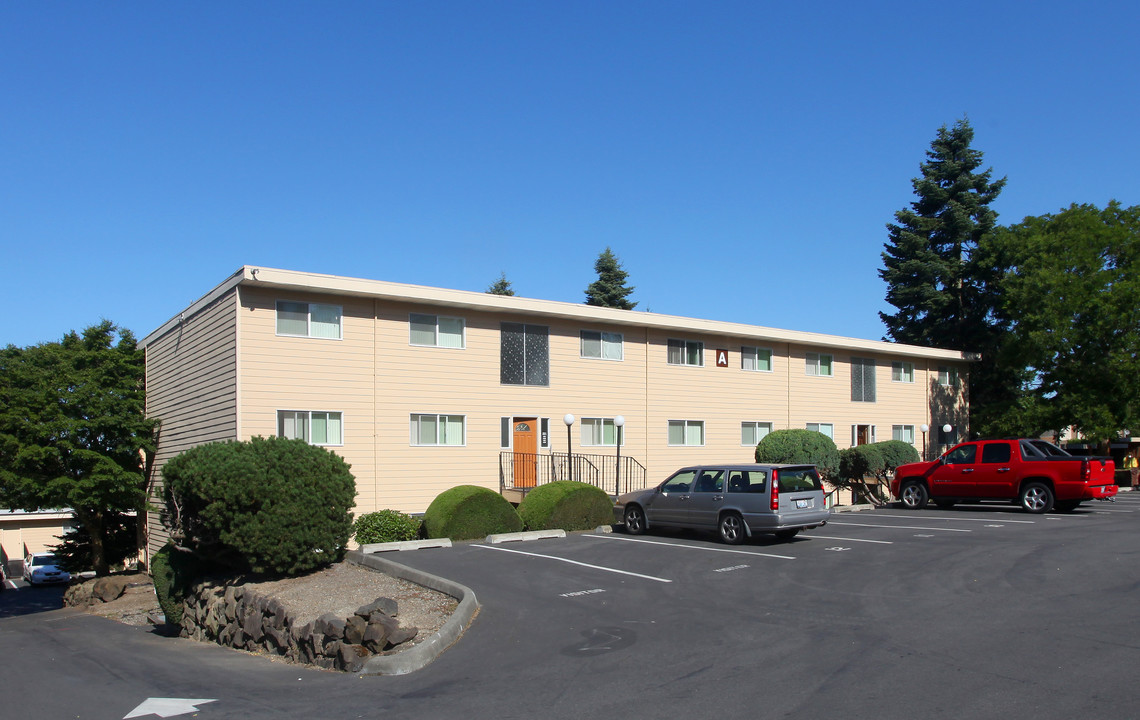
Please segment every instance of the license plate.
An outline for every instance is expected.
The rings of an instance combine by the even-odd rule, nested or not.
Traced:
[[[796,499],[796,506],[798,509],[802,509],[811,507],[812,501],[809,499]]]

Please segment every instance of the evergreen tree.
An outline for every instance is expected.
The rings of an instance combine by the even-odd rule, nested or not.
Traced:
[[[608,246],[599,256],[595,263],[595,270],[598,275],[598,280],[590,284],[586,290],[586,304],[595,306],[610,307],[631,310],[638,304],[627,299],[635,288],[626,286],[628,273],[622,269],[619,259],[612,252]]]
[[[995,256],[987,246],[998,215],[989,207],[1004,187],[1006,179],[992,180],[992,169],[980,170],[984,153],[970,147],[975,133],[967,119],[961,119],[951,128],[941,126],[920,168],[921,176],[912,180],[916,200],[895,214],[896,223],[887,224],[889,239],[882,254],[884,266],[878,273],[887,284],[886,301],[898,310],[894,313],[880,313],[890,340],[903,343],[981,353],[981,361],[970,367],[970,396],[975,432],[988,424],[992,409],[1015,400],[1017,378],[997,363],[996,354],[1004,329],[996,311],[1000,297],[1001,268],[995,265]]]
[[[156,422],[144,416],[144,355],[130,332],[105,321],[78,334],[71,332],[61,340],[20,349],[12,345],[0,350],[0,506],[31,511],[52,508],[70,508],[81,533],[73,539],[90,553],[85,565],[107,575],[111,564],[122,559],[121,529],[124,512],[135,511],[143,519],[148,487],[143,465],[143,453],[153,453]]]
[[[513,296],[515,295],[510,282],[506,277],[505,272],[501,272],[500,278],[487,288],[486,293],[507,296]]]

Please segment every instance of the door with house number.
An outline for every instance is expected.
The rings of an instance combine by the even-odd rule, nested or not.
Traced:
[[[530,488],[535,487],[537,478],[537,418],[514,418],[513,444],[514,456],[514,488]]]

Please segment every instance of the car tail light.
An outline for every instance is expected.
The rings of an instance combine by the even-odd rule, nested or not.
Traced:
[[[771,477],[771,510],[775,511],[779,511],[779,494],[778,471],[773,469]]]
[[[1091,479],[1091,463],[1086,459],[1082,461],[1081,478],[1083,481],[1087,481]]]

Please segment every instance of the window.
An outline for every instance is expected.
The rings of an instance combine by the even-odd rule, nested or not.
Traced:
[[[338,412],[285,410],[277,412],[278,436],[291,439],[300,439],[315,445],[343,445],[342,413]]]
[[[668,347],[667,360],[668,364],[677,365],[703,366],[703,342],[668,339]]]
[[[764,493],[766,490],[766,486],[768,475],[767,471],[752,471],[730,470],[728,482],[728,493]]]
[[[959,383],[958,369],[953,367],[939,366],[938,371],[938,381],[941,386],[948,386],[957,387]]]
[[[507,449],[511,447],[512,443],[512,417],[500,417],[500,449]]]
[[[768,372],[772,372],[772,352],[769,348],[751,347],[745,346],[741,348],[741,370]]]
[[[465,348],[465,322],[463,318],[448,317],[411,313],[409,321],[411,345],[450,348]]]
[[[701,471],[692,492],[701,493],[719,493],[723,492],[723,488],[724,470],[706,470]]]
[[[508,385],[520,385],[549,386],[549,327],[505,322],[501,324],[501,383]]]
[[[914,445],[915,429],[913,425],[892,425],[892,438],[893,440],[905,442]]]
[[[284,301],[276,301],[276,335],[336,339],[341,339],[342,307],[338,305]]]
[[[460,446],[465,445],[465,416],[458,415],[412,414],[410,424],[411,433],[410,438],[411,445],[418,446],[430,446],[443,445]]]
[[[667,480],[662,487],[662,492],[667,493],[689,493],[696,471],[689,470],[679,472]]]
[[[581,425],[581,445],[586,446],[608,446],[613,447],[617,445],[617,429],[612,418],[582,418]]]
[[[704,421],[670,420],[668,424],[668,444],[672,446],[704,446]]]
[[[755,446],[768,434],[772,431],[772,422],[741,422],[741,446]]]
[[[612,360],[623,360],[623,335],[619,333],[592,331],[582,330],[580,334],[580,356],[584,358],[590,358]]]
[[[871,359],[851,357],[851,401],[856,402],[876,402],[875,360]]]
[[[957,447],[946,455],[946,464],[974,464],[976,455],[977,446],[974,444],[968,444]]]
[[[905,361],[894,361],[892,364],[892,382],[914,383],[914,363]]]
[[[809,352],[807,352],[805,360],[805,373],[810,376],[832,376],[833,355]]]
[[[982,463],[991,463],[1000,464],[1009,463],[1011,459],[1011,448],[1009,443],[1004,442],[1000,443],[988,443],[982,446]]]
[[[807,423],[806,428],[807,430],[819,432],[834,440],[834,428],[832,423]]]

